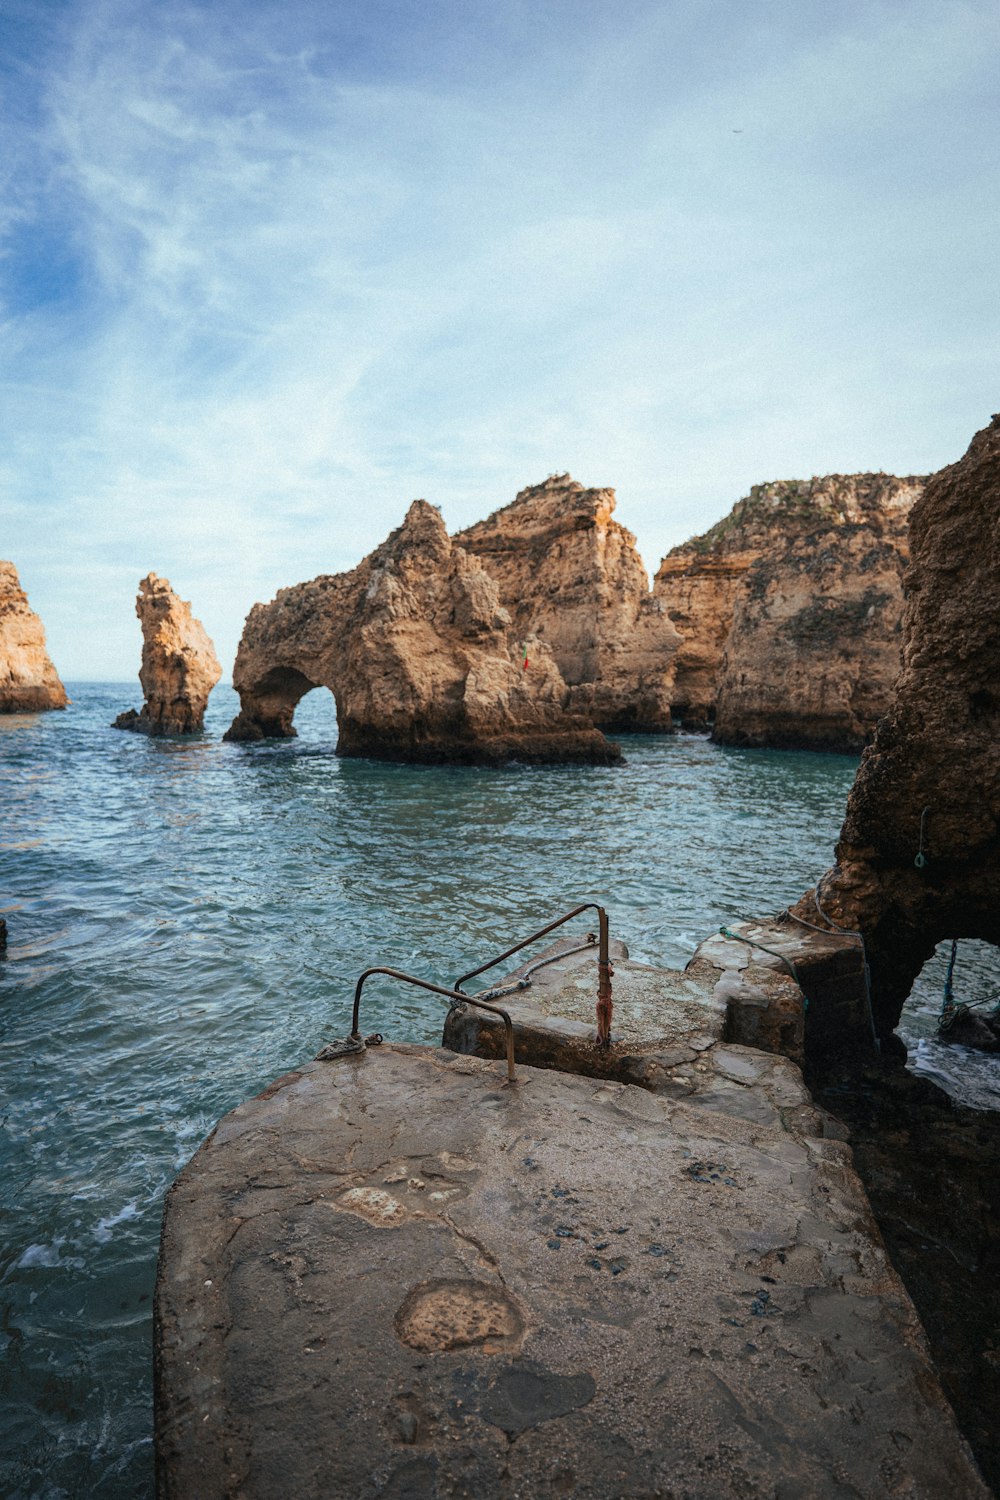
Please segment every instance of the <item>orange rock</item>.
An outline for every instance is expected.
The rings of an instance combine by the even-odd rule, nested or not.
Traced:
[[[515,630],[495,583],[477,559],[450,541],[439,512],[424,500],[413,501],[402,526],[354,570],[281,590],[269,605],[255,605],[248,616],[233,675],[242,709],[225,737],[238,741],[293,734],[292,720],[298,699],[313,686],[325,685],[336,697],[339,729],[338,754],[407,761],[500,763],[506,760],[611,762],[620,754],[571,704],[569,691],[545,643]],[[523,668],[526,643],[530,668]]]
[[[674,658],[681,641],[662,604],[651,594],[648,577],[631,533],[611,517],[616,503],[613,489],[587,489],[564,473],[521,491],[512,503],[455,536],[456,543],[478,557],[499,586],[501,600],[511,615],[516,630],[544,640],[570,690],[570,704],[601,728],[617,732],[670,731]]]
[[[960,461],[931,477],[910,518],[911,563],[907,571],[902,668],[890,704],[859,767],[836,852],[837,864],[819,883],[820,906],[836,922],[865,934],[876,1020],[884,1037],[893,1030],[916,975],[939,941],[949,937],[976,937],[1000,946],[1000,598],[1000,417],[994,417]],[[794,911],[817,922],[815,893],[810,891]]]
[[[760,484],[708,533],[674,550],[662,561],[654,589],[685,638],[677,657],[674,708],[688,724],[704,726],[714,717],[716,740],[726,743],[859,751],[888,703],[899,662],[907,519],[925,481],[876,473]]]
[[[139,676],[145,700],[141,711],[129,710],[118,716],[112,727],[155,735],[196,733],[201,730],[209,694],[222,675],[212,642],[198,620],[193,618],[189,604],[175,594],[168,581],[152,573],[141,581],[135,607],[143,632],[142,662]]]
[[[13,563],[0,560],[0,713],[21,713],[65,708],[69,700],[46,649],[45,634],[41,620],[30,608]]]

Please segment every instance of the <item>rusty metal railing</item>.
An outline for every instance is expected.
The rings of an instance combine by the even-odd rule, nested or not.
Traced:
[[[372,975],[382,974],[446,997],[454,1003],[469,1003],[500,1017],[504,1023],[508,1080],[513,1081],[515,1077],[513,1027],[509,1013],[502,1008],[488,1002],[430,982],[389,967],[377,966],[365,970],[357,981],[354,1000],[351,1038],[356,1041],[362,1040],[359,1024],[360,1000],[365,981]]]
[[[365,981],[374,975],[384,975],[447,998],[453,1005],[468,1004],[498,1016],[504,1025],[508,1081],[515,1081],[515,1068],[513,1025],[509,1013],[494,1002],[503,996],[529,987],[533,973],[548,964],[591,946],[596,941],[592,932],[577,948],[565,949],[527,968],[520,979],[469,996],[461,987],[470,980],[494,967],[584,912],[592,910],[598,913],[598,955],[597,1044],[603,1048],[609,1047],[612,1013],[612,968],[609,951],[609,925],[606,909],[596,903],[583,903],[463,976],[448,988],[388,966],[376,966],[366,969],[358,978],[355,989],[350,1037],[332,1042],[322,1049],[316,1060],[333,1059],[365,1051],[366,1045],[378,1045],[382,1040],[380,1033],[364,1038],[360,1029],[360,1004]]]
[[[610,1046],[610,1032],[613,1009],[611,980],[613,973],[609,952],[609,924],[606,909],[599,904],[590,902],[581,904],[480,966],[456,979],[453,987],[463,1001],[474,1003],[475,998],[462,994],[462,986],[469,980],[496,966],[585,911],[592,910],[598,912],[598,995],[596,1009],[598,1046],[604,1048]],[[480,1003],[484,1003],[486,996],[498,997],[502,993],[512,992],[521,986],[516,982],[503,990],[480,992]],[[552,962],[567,955],[563,953],[553,956]]]

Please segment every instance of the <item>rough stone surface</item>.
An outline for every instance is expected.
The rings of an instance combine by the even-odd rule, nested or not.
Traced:
[[[674,550],[661,562],[654,589],[685,638],[676,662],[674,708],[691,727],[703,726],[714,716],[716,738],[726,743],[859,751],[887,704],[898,668],[907,518],[924,480],[861,473],[757,485],[710,532]]]
[[[41,620],[30,608],[13,563],[0,560],[0,713],[22,713],[65,708],[69,700],[46,649],[45,634]]]
[[[822,920],[814,910],[804,920],[788,913],[760,921],[735,921],[727,929],[731,936],[717,933],[700,944],[687,970],[714,975],[717,994],[733,998],[742,1041],[784,1054],[804,1063],[811,1075],[831,1076],[834,1072],[854,1072],[876,1060],[876,1047],[865,967],[865,951],[856,935],[817,930]],[[766,1008],[745,995],[748,980],[754,989],[761,990],[760,977],[769,973],[791,987],[791,995],[782,1000],[776,996]]]
[[[752,1110],[753,1117],[779,1121],[784,1110],[809,1111],[808,1095],[781,1058],[802,1061],[803,995],[790,977],[748,961],[746,949],[739,954],[740,971],[733,964],[692,961],[685,973],[631,962],[623,945],[612,942],[614,1008],[611,1047],[597,1047],[595,1018],[598,977],[596,944],[581,951],[566,937],[499,982],[503,988],[530,978],[528,987],[496,1000],[511,1015],[516,1059],[532,1065],[636,1084],[657,1093],[708,1098],[722,1113]],[[503,1022],[473,1006],[454,1006],[447,1015],[442,1043],[457,1052],[499,1058],[506,1054]],[[736,1079],[725,1061],[738,1052],[752,1061],[739,1064],[747,1076]],[[759,1086],[753,1097],[733,1084],[750,1080]],[[810,1111],[811,1127],[821,1134],[820,1118]]]
[[[960,461],[932,477],[912,513],[902,669],[891,704],[859,766],[836,852],[837,865],[819,884],[821,906],[839,925],[863,932],[871,967],[873,1000],[878,1030],[886,1037],[893,1031],[913,981],[939,941],[952,937],[975,937],[1000,945],[1000,575],[1000,417],[994,417]],[[815,920],[815,893],[810,892],[794,910]]]
[[[175,594],[168,580],[151,573],[140,584],[135,606],[144,637],[139,678],[145,699],[141,711],[129,710],[119,715],[112,727],[158,736],[201,732],[209,694],[222,675],[212,642],[199,621],[192,616],[190,605]]]
[[[529,640],[529,668],[523,668],[522,641],[501,604],[497,586],[477,559],[450,541],[439,512],[424,501],[414,501],[402,526],[353,571],[280,591],[270,605],[255,605],[247,620],[233,675],[242,708],[226,738],[251,739],[292,733],[295,704],[312,686],[325,685],[336,695],[339,732],[338,753],[404,761],[498,763],[513,759],[611,764],[620,754],[569,702],[569,692],[544,642]]]
[[[456,536],[457,543],[480,558],[489,574],[498,581],[502,601],[521,636],[538,635],[548,646],[561,673],[571,690],[570,703],[601,728],[617,732],[668,732],[672,729],[673,661],[681,640],[661,603],[650,591],[648,576],[631,533],[612,518],[616,502],[613,489],[587,489],[564,473],[521,491],[512,503]]]
[[[431,1049],[391,1045],[291,1073],[224,1119],[168,1194],[156,1297],[156,1444],[161,1497],[462,1496],[682,1497],[686,1500],[987,1495],[932,1369],[914,1308],[887,1260],[845,1146],[614,1082],[521,1068],[515,1085],[504,1087],[500,1065]],[[739,1074],[746,1049],[734,1049],[729,1068]]]

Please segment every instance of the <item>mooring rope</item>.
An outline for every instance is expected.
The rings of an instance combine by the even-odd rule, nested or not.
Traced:
[[[793,979],[803,994],[804,1008],[808,1009],[809,1000],[802,982],[793,961],[780,952],[746,936],[732,932],[729,928],[724,926],[719,929],[721,935],[768,953],[786,965]]]

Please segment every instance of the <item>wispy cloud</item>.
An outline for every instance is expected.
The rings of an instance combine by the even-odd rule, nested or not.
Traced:
[[[991,256],[998,236],[991,180],[998,130],[992,71],[1000,25],[992,0],[802,5],[635,0],[613,10],[591,0],[296,3],[67,0],[44,31],[34,6],[12,7],[1,291],[4,554],[18,562],[65,674],[131,673],[138,659],[131,598],[148,567],[172,577],[231,659],[248,605],[294,579],[351,565],[387,532],[416,493],[443,503],[450,524],[464,525],[554,468],[619,487],[620,511],[653,567],[665,547],[711,522],[756,479],[842,468],[924,469],[954,459],[994,404],[998,318]]]

